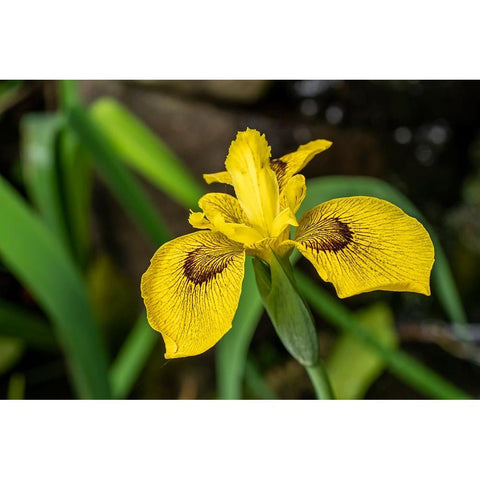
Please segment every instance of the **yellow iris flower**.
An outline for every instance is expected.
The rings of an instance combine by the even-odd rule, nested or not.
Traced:
[[[273,251],[279,257],[289,256],[294,246],[312,263],[322,279],[333,284],[340,299],[372,290],[409,291],[430,295],[429,279],[434,260],[434,248],[428,233],[420,223],[389,202],[375,198],[358,196],[330,200],[307,211],[297,224],[295,215],[306,194],[305,177],[297,173],[317,155],[330,147],[332,142],[325,140],[311,141],[279,159],[271,159],[270,148],[264,136],[255,130],[246,128],[231,144],[225,164],[227,171],[204,175],[207,183],[218,182],[233,185],[237,198],[225,193],[208,193],[199,200],[200,212],[191,212],[189,221],[194,228],[205,230],[182,236],[162,245],[153,256],[150,266],[142,277],[141,288],[150,325],[162,334],[166,347],[165,358],[185,357],[203,353],[217,343],[231,327],[241,292],[246,254],[256,256],[269,263]],[[290,226],[297,227],[295,236],[290,240]]]

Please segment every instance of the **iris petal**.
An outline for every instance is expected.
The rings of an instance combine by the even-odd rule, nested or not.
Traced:
[[[241,245],[227,239],[224,235],[214,232],[197,232],[174,239],[162,245],[155,254],[148,269],[142,277],[141,288],[150,325],[162,334],[166,347],[165,358],[175,358],[201,354],[213,346],[231,327],[233,317],[238,305],[244,273],[245,253]]]
[[[328,149],[332,145],[331,141],[318,139],[307,143],[298,147],[296,151],[283,156],[279,159],[275,159],[271,160],[270,164],[276,175],[280,190],[282,190],[293,175],[300,171],[318,154]]]
[[[294,241],[284,242],[293,245],[312,263],[323,280],[333,283],[339,297],[342,298],[374,290],[407,291],[430,295],[429,279],[434,260],[434,248],[428,233],[418,221],[404,213],[401,209],[386,201],[370,197],[350,197],[328,201],[306,212],[300,220]]]
[[[270,147],[265,139],[265,135],[260,135],[259,131],[248,129],[244,132],[238,132],[236,139],[231,143],[225,165],[231,176],[236,195],[250,225],[260,230],[265,236],[269,236],[272,223],[279,212],[279,193],[278,184],[274,173],[270,167]]]

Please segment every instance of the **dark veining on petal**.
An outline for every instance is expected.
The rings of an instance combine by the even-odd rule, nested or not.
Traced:
[[[307,247],[319,251],[326,251],[337,252],[348,246],[353,240],[353,233],[347,224],[341,221],[337,218],[328,218],[321,220],[315,224],[315,232],[309,232],[309,238],[305,240],[299,240]],[[301,235],[305,236],[306,232]]]
[[[282,185],[284,177],[285,177],[287,167],[287,163],[279,159],[272,159],[270,162],[270,166],[276,175],[277,179],[279,185]]]
[[[213,256],[205,252],[205,250],[201,247],[199,247],[188,253],[183,265],[183,270],[186,278],[191,282],[197,285],[210,281],[223,271],[233,260],[233,255],[224,254]]]

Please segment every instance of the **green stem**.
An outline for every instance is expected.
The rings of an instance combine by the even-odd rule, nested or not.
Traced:
[[[313,366],[304,366],[311,380],[315,390],[318,399],[335,399],[334,393],[332,389],[328,375],[324,366],[320,359],[317,364]]]

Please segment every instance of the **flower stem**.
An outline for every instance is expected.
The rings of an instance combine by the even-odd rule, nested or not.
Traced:
[[[333,399],[335,398],[325,367],[320,359],[315,365],[311,366],[304,366],[311,380],[315,390],[318,399]]]

